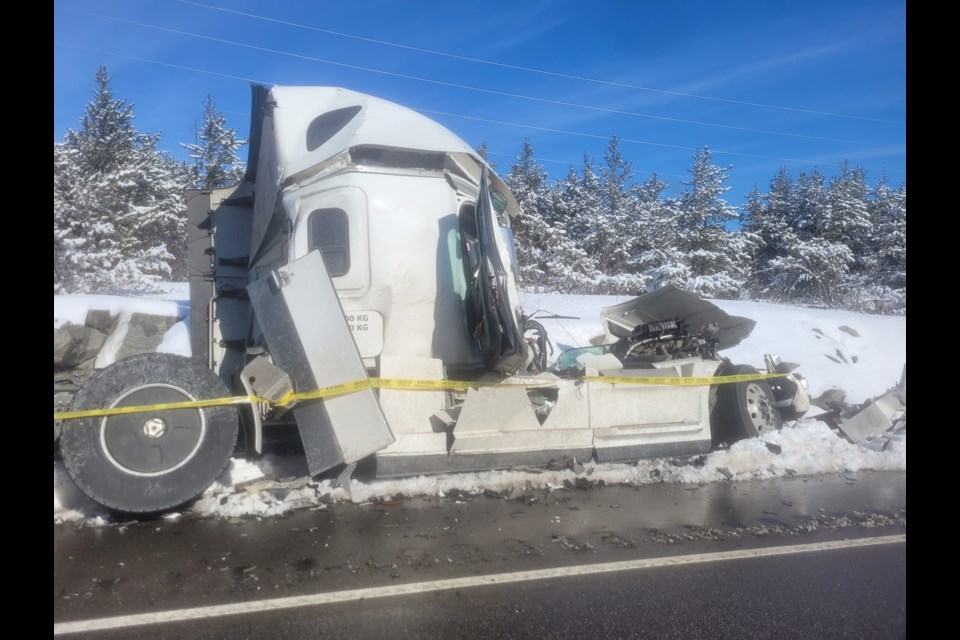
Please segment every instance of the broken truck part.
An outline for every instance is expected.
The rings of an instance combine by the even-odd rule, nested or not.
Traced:
[[[441,125],[413,111],[378,98],[335,87],[254,87],[248,170],[240,184],[224,189],[189,191],[188,198],[192,359],[156,354],[126,359],[98,372],[75,394],[72,410],[149,405],[141,414],[82,417],[63,426],[59,440],[66,468],[79,487],[97,502],[122,511],[154,513],[199,496],[228,462],[239,432],[248,455],[260,454],[271,431],[295,426],[312,475],[373,459],[379,476],[546,464],[555,459],[614,461],[705,452],[718,445],[780,426],[779,407],[801,407],[807,396],[798,376],[774,389],[752,369],[734,366],[716,353],[746,338],[754,324],[671,286],[603,311],[606,345],[562,353],[556,367],[547,368],[547,331],[519,305],[511,218],[521,211],[513,193],[472,148]],[[166,403],[182,400],[206,401],[232,394],[258,400],[243,405],[170,409]],[[311,391],[361,381],[353,393],[303,400]],[[400,378],[421,383],[417,392],[375,387],[373,381]],[[717,386],[714,376],[743,375],[744,380]],[[467,381],[468,389],[448,389],[450,380]]]
[[[815,416],[838,430],[848,440],[856,444],[861,444],[884,437],[888,434],[906,429],[906,366],[904,365],[899,382],[883,394],[870,399],[862,405],[852,407],[843,405],[842,401],[831,403],[835,405],[826,413]]]

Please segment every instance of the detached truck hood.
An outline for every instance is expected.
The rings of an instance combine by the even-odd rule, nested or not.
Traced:
[[[757,322],[745,317],[731,316],[707,300],[672,285],[668,285],[618,305],[601,309],[601,321],[606,333],[606,342],[629,336],[633,328],[639,325],[657,321],[679,319],[685,321],[693,332],[701,333],[703,327],[711,323],[717,323],[719,331],[716,337],[719,341],[718,350],[735,346],[749,336]]]

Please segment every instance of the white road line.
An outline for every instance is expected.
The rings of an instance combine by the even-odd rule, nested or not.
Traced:
[[[54,624],[54,635],[115,629],[151,624],[168,623],[346,602],[364,599],[404,596],[449,590],[633,570],[799,554],[906,542],[906,534],[794,545],[632,560],[458,578],[350,590],[238,603],[60,623]]]

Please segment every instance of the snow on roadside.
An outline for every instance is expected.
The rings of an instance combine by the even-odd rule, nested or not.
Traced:
[[[562,489],[565,481],[573,482],[580,478],[619,484],[669,482],[698,484],[734,480],[874,470],[906,470],[906,432],[884,441],[874,441],[862,446],[847,442],[821,422],[807,419],[758,439],[742,441],[727,449],[696,458],[697,464],[677,464],[675,459],[646,460],[629,464],[585,464],[585,474],[578,475],[570,470],[510,470],[424,476],[393,480],[353,481],[351,493],[328,480],[314,481],[307,476],[306,463],[300,456],[269,456],[256,460],[234,459],[223,474],[188,510],[195,516],[232,517],[278,515],[297,508],[325,506],[328,502],[347,501],[360,502],[402,494],[408,496],[439,496],[454,490],[470,493]],[[729,313],[757,320],[755,332],[742,344],[722,353],[735,362],[763,367],[763,352],[777,353],[786,361],[801,363],[800,372],[807,377],[813,397],[834,386],[846,390],[848,402],[857,403],[880,394],[897,382],[906,358],[904,317],[881,316],[753,302],[712,301]],[[590,345],[590,339],[602,333],[599,317],[600,308],[626,301],[629,297],[521,293],[525,310],[539,309],[579,319],[542,320],[554,344],[562,349]],[[188,311],[188,288],[174,282],[166,292],[138,299],[109,296],[54,296],[55,328],[67,322],[84,323],[89,308],[106,309],[112,313],[137,312],[183,317]],[[93,526],[116,523],[116,517],[89,500],[74,486],[61,462],[54,462],[54,521]],[[160,350],[185,355],[190,353],[188,325],[186,321],[175,324],[165,335]],[[886,450],[879,449],[882,442],[889,442]]]
[[[750,364],[764,371],[764,352],[779,355],[783,361],[799,363],[798,371],[809,381],[811,397],[817,397],[829,388],[845,390],[849,404],[859,404],[897,384],[906,361],[906,317],[874,315],[837,310],[805,308],[765,302],[710,300],[728,314],[754,319],[757,324],[752,334],[740,344],[720,353],[737,364]],[[555,347],[562,349],[589,346],[590,339],[603,334],[600,318],[600,309],[630,300],[630,296],[601,296],[522,293],[521,301],[526,311],[541,309],[553,314],[578,317],[575,319],[538,319],[546,328]]]
[[[784,361],[800,363],[799,372],[807,378],[813,398],[831,388],[846,390],[848,403],[857,404],[884,392],[898,381],[906,359],[906,317],[871,315],[846,311],[804,308],[763,302],[713,300],[715,304],[730,314],[748,317],[758,322],[753,334],[739,345],[721,353],[736,363],[753,365],[762,370],[764,352],[777,353]],[[113,314],[138,312],[188,318],[173,326],[164,336],[161,352],[190,355],[189,324],[189,290],[185,283],[165,283],[163,291],[146,298],[98,295],[54,296],[54,329],[68,322],[83,324],[88,309],[105,309]],[[545,294],[521,292],[521,301],[528,314],[536,309],[577,319],[541,319],[555,347],[554,361],[562,349],[589,346],[591,338],[601,335],[600,309],[629,300],[628,296]]]
[[[564,490],[564,483],[580,482],[638,485],[666,482],[692,484],[876,470],[906,471],[906,432],[889,437],[884,451],[879,440],[860,445],[849,443],[820,421],[806,419],[760,438],[741,441],[727,449],[684,460],[661,458],[621,464],[587,462],[579,475],[572,470],[524,469],[473,472],[366,481],[352,480],[350,492],[330,480],[311,480],[307,475],[305,460],[299,456],[266,456],[257,460],[234,459],[220,477],[185,513],[198,517],[271,517],[296,509],[318,507],[342,501],[360,503],[393,497],[442,496],[455,490],[472,495],[492,491],[506,495],[513,491]],[[87,527],[118,523],[116,518],[86,498],[73,485],[60,461],[54,466],[54,522],[73,522]]]

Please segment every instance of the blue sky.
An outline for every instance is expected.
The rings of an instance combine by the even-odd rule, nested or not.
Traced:
[[[184,159],[177,142],[192,142],[203,100],[209,93],[234,129],[249,130],[250,80],[271,84],[343,86],[415,108],[444,124],[473,146],[486,141],[492,160],[504,174],[526,136],[551,177],[563,176],[587,154],[600,163],[610,135],[617,135],[639,181],[655,171],[672,186],[671,195],[683,190],[695,147],[710,146],[717,164],[731,165],[728,200],[737,205],[756,183],[762,191],[782,164],[795,176],[816,167],[829,177],[844,159],[865,168],[871,184],[885,173],[894,187],[906,181],[906,0],[771,2],[555,1],[489,2],[358,0],[347,2],[241,0],[59,0],[54,2],[54,140],[76,127],[93,90],[97,65],[107,65],[115,95],[134,103],[137,129],[162,134],[161,146]]]

